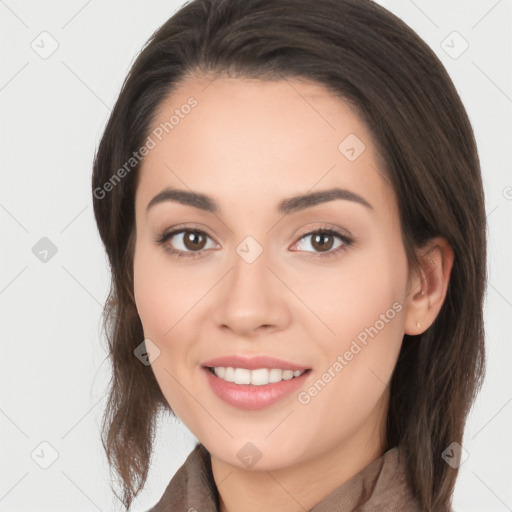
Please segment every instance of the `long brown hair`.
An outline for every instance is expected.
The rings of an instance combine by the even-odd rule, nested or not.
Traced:
[[[458,471],[444,462],[442,453],[453,441],[461,444],[466,417],[481,385],[485,370],[483,304],[486,281],[486,220],[480,166],[473,131],[459,95],[439,59],[420,37],[396,16],[370,0],[195,0],[188,2],[153,34],[128,73],[95,155],[92,183],[95,219],[110,262],[112,282],[104,313],[104,323],[112,369],[110,392],[102,427],[102,439],[109,463],[120,479],[122,503],[128,508],[145,483],[149,469],[158,411],[171,411],[150,368],[134,357],[134,349],[145,339],[133,296],[134,201],[139,165],[125,166],[134,152],[143,145],[157,109],[184,79],[196,72],[268,80],[297,77],[314,81],[353,105],[374,136],[383,168],[398,197],[404,246],[411,266],[419,265],[414,251],[435,236],[444,236],[454,250],[454,262],[446,298],[435,322],[418,339],[408,343],[406,334],[392,379],[387,428],[388,446],[400,445],[405,454],[411,488],[425,511],[448,511]]]

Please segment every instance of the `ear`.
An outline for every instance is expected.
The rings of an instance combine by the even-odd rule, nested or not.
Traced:
[[[420,272],[414,271],[409,278],[408,294],[406,299],[404,333],[410,335],[419,335],[429,328],[435,320],[443,304],[447,291],[454,258],[454,253],[448,242],[442,236],[431,239],[418,253],[421,264]]]

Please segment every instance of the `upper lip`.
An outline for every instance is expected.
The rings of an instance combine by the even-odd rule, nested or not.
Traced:
[[[251,370],[263,368],[289,370],[295,371],[299,370],[302,371],[310,368],[301,365],[268,356],[246,356],[232,355],[230,356],[220,357],[209,360],[202,363],[202,366],[209,367],[224,367],[243,368]]]

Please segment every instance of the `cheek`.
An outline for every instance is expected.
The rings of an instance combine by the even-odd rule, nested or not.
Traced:
[[[187,285],[184,274],[179,272],[172,272],[172,268],[163,251],[142,243],[135,248],[134,263],[134,293],[136,305],[144,330],[146,337],[162,341],[170,337],[170,331],[173,327],[186,312],[186,305],[191,302],[187,297],[193,293],[192,287]]]
[[[323,323],[326,329],[322,329],[326,335],[327,340],[344,340],[350,339],[379,320],[381,314],[385,314],[397,301],[403,306],[407,267],[405,253],[395,248],[375,244],[372,248],[347,255],[338,268],[330,267],[317,267],[314,278],[302,279],[296,289],[300,297],[305,297],[305,301],[312,311]],[[394,325],[401,322],[393,321]],[[394,310],[389,314],[393,315]]]
[[[370,251],[361,252],[345,261],[338,272],[327,272],[323,278],[311,281],[308,304],[327,329],[316,321],[315,325],[325,334],[314,336],[323,354],[323,367],[319,370],[336,374],[335,385],[329,385],[332,393],[341,396],[347,407],[357,409],[367,405],[371,408],[382,394],[395,366],[403,338],[404,309],[407,267],[405,253],[399,247],[381,245]],[[327,392],[324,397],[327,404],[334,396]]]
[[[137,246],[135,250],[134,265],[134,295],[137,309],[147,338],[161,338],[162,332],[165,332],[164,318],[166,317],[166,309],[173,305],[168,303],[172,295],[167,292],[162,277],[164,270],[157,260],[152,256],[151,252],[147,250],[142,246]]]
[[[160,351],[159,356],[151,366],[159,382],[167,389],[173,388],[175,381],[170,377],[170,373],[181,381],[186,374],[193,369],[198,357],[194,351],[194,336],[191,336],[203,322],[197,320],[205,294],[212,284],[205,288],[207,280],[200,272],[194,271],[192,266],[187,270],[178,267],[162,249],[153,247],[148,243],[142,244],[135,248],[134,263],[134,293],[137,310],[142,323],[145,338],[154,342]]]
[[[183,273],[172,271],[165,254],[159,254],[158,250],[142,244],[135,249],[134,262],[134,293],[137,310],[142,323],[145,338],[150,340],[157,346],[151,367],[160,388],[172,410],[181,418],[187,418],[188,410],[186,396],[180,383],[185,381],[189,370],[187,362],[188,351],[186,331],[191,328],[186,314],[191,305],[196,302],[190,295],[194,295],[194,291],[185,283]],[[150,345],[146,344],[148,350]]]

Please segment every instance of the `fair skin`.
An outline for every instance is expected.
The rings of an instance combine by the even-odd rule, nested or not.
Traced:
[[[422,272],[410,272],[403,243],[395,193],[381,173],[371,134],[349,105],[314,83],[292,79],[270,82],[242,79],[192,77],[162,105],[153,125],[163,123],[192,95],[199,103],[144,158],[136,193],[135,298],[145,334],[161,351],[151,366],[164,395],[174,412],[211,454],[213,474],[219,491],[221,512],[276,510],[292,512],[307,510],[386,451],[385,423],[389,400],[389,383],[405,334],[420,334],[434,322],[445,297],[454,255],[443,238],[436,238],[419,254],[427,254]],[[241,410],[219,399],[207,384],[200,363],[215,357],[230,355],[271,355],[312,369],[301,391],[307,391],[348,349],[366,327],[374,326],[386,311],[389,317],[377,333],[308,403],[300,403],[295,393],[262,410]],[[363,198],[370,206],[344,199],[336,199],[282,215],[276,207],[285,198],[335,187],[346,189]],[[169,200],[147,209],[149,201],[167,187],[207,194],[220,206],[217,214]],[[178,258],[165,250],[165,246],[191,254],[196,246],[186,243],[183,231],[160,245],[155,242],[161,232],[176,227],[202,231],[207,235],[194,258]],[[333,228],[356,240],[350,246],[331,234],[324,251],[309,233],[318,228]],[[263,252],[249,265],[235,250],[248,235],[257,241]],[[351,133],[367,146],[352,162],[337,147]],[[236,455],[250,441],[263,456],[249,469]]]

